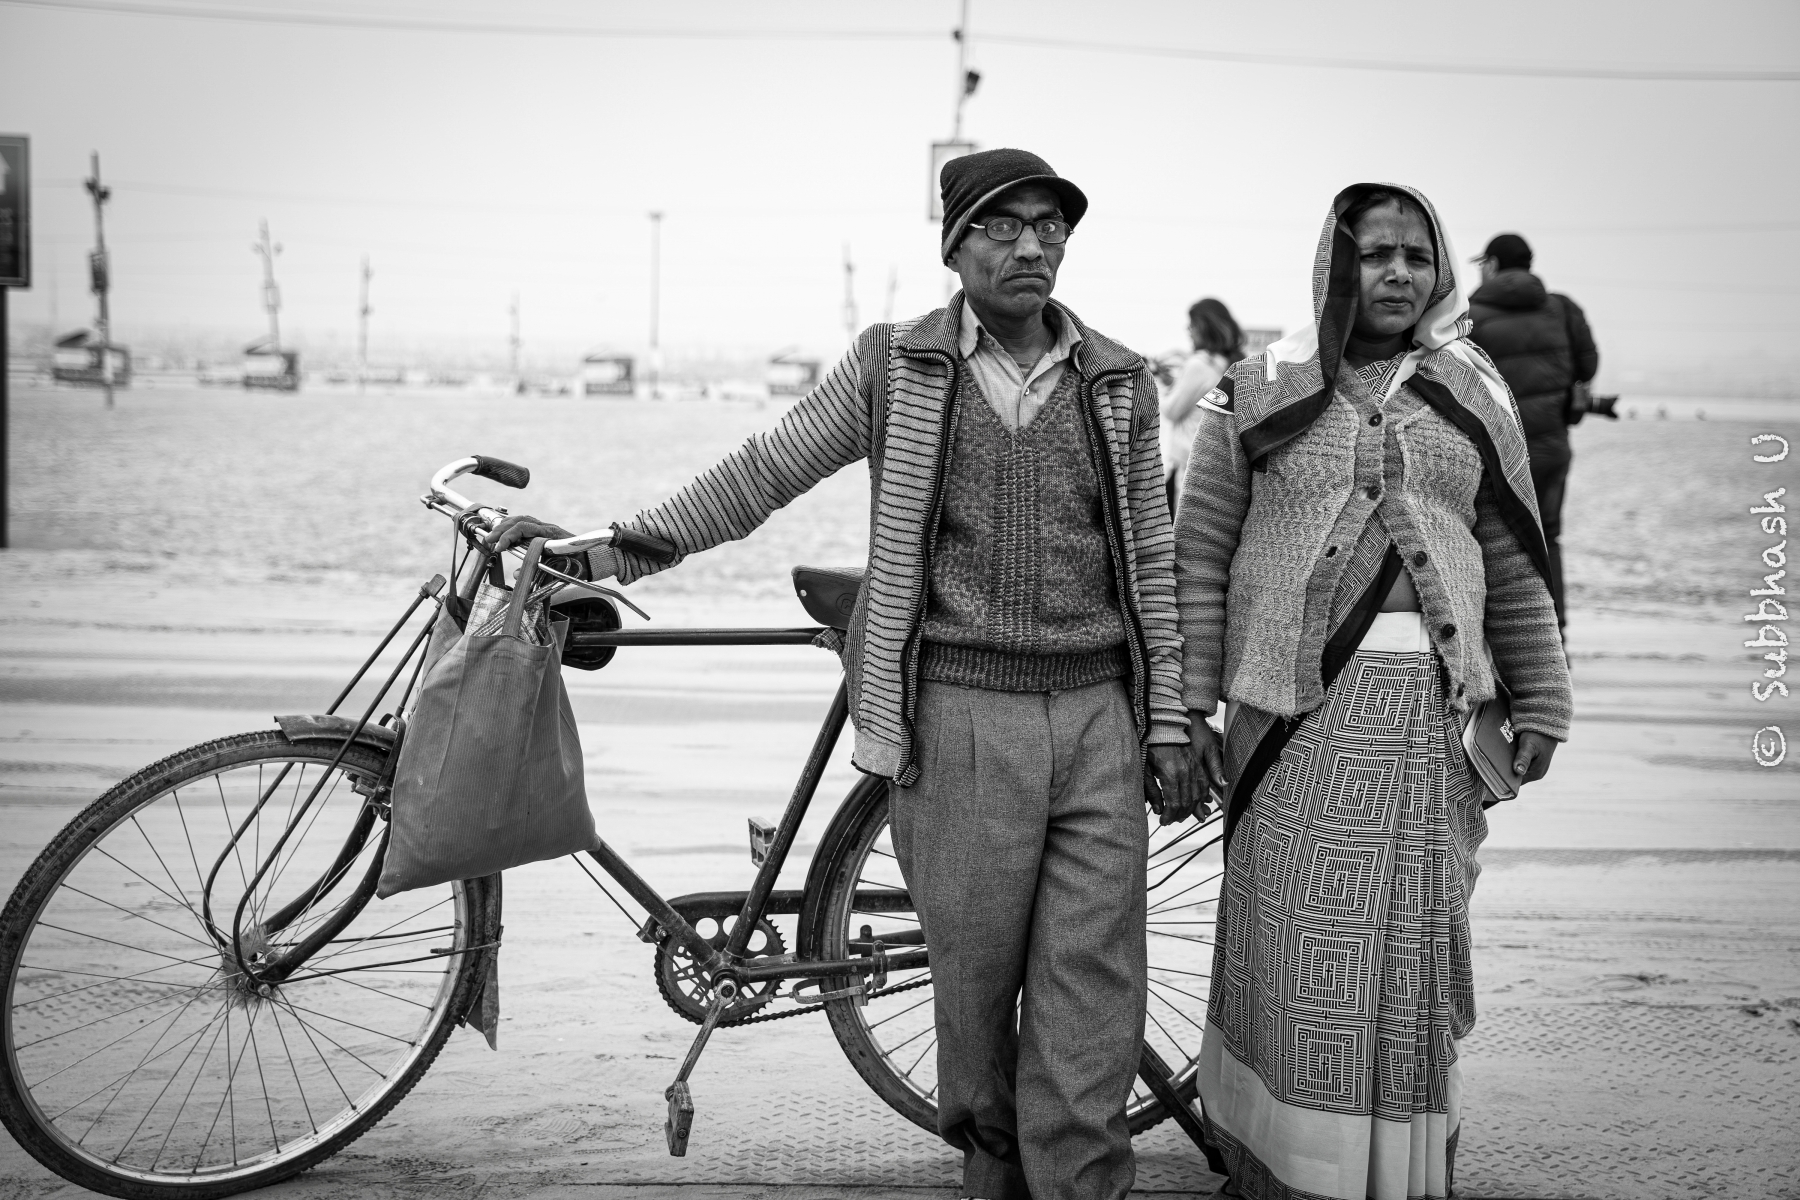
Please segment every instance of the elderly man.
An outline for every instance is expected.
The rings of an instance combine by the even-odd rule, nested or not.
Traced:
[[[963,1195],[1000,1200],[1113,1200],[1128,1194],[1135,1172],[1124,1112],[1145,1023],[1145,798],[1169,820],[1185,818],[1204,802],[1198,773],[1190,770],[1173,591],[1171,526],[1160,478],[1157,391],[1143,360],[1050,300],[1069,235],[1089,206],[1083,192],[1035,155],[1007,148],[956,158],[943,168],[943,259],[964,285],[948,307],[891,327],[876,326],[772,431],[757,435],[666,503],[639,514],[631,527],[672,542],[684,556],[748,534],[772,513],[839,468],[869,458],[873,506],[868,570],[845,645],[859,768],[889,778],[895,848],[930,948],[937,1011],[940,1133],[966,1155]],[[590,554],[591,577],[634,581],[657,566],[609,547]],[[526,516],[497,530],[497,544],[564,533]]]

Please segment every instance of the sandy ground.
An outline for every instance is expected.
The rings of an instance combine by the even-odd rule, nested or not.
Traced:
[[[1800,1197],[1800,760],[1766,771],[1750,762],[1750,733],[1764,722],[1746,693],[1752,671],[1731,622],[1579,617],[1571,633],[1579,702],[1575,734],[1546,782],[1495,811],[1473,918],[1481,1023],[1464,1045],[1467,1090],[1458,1184],[1467,1196],[1658,1200],[1680,1196]],[[663,1153],[661,1094],[694,1030],[663,1007],[650,978],[650,950],[566,860],[508,874],[500,1052],[464,1030],[397,1112],[343,1154],[270,1194],[297,1197],[757,1197],[810,1200],[954,1195],[957,1162],[939,1143],[892,1115],[858,1080],[817,1015],[720,1035],[693,1079],[699,1116],[688,1158]],[[271,713],[319,710],[383,626],[389,607],[294,589],[158,583],[135,590],[80,581],[48,590],[0,579],[0,886],[9,889],[39,849],[87,800],[143,763],[204,738],[268,726]],[[831,657],[810,648],[636,651],[595,675],[569,674],[588,757],[590,795],[602,832],[665,893],[747,885],[753,869],[742,844],[745,815],[777,816],[836,679]],[[1140,1194],[1211,1196],[1217,1183],[1169,1125],[1140,1139]],[[0,1138],[0,1198],[80,1195]],[[797,605],[704,614],[658,611],[660,617],[800,623]],[[823,801],[810,818],[791,869],[797,875],[830,811]],[[854,775],[840,754],[821,799],[843,795]]]

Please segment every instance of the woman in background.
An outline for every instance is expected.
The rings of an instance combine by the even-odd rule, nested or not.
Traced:
[[[1214,388],[1227,370],[1244,357],[1242,331],[1225,304],[1214,298],[1201,299],[1189,309],[1189,333],[1194,349],[1161,401],[1162,439],[1165,480],[1172,515],[1180,494],[1195,432],[1199,400]]]
[[[1543,776],[1573,708],[1522,430],[1505,381],[1466,336],[1467,289],[1431,204],[1410,188],[1359,183],[1338,194],[1324,226],[1314,273],[1315,322],[1238,367],[1200,404],[1190,477],[1176,526],[1176,578],[1191,738],[1212,782],[1227,784],[1225,867],[1198,1084],[1208,1141],[1223,1158],[1236,1194],[1256,1200],[1448,1198],[1462,1113],[1457,1043],[1475,1025],[1468,912],[1485,825],[1482,789],[1460,745],[1464,715],[1503,681],[1511,693],[1515,772],[1527,782]],[[1227,700],[1224,748],[1203,718]]]

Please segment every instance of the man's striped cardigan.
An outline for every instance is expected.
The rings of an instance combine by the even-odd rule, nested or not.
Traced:
[[[911,726],[917,687],[918,642],[928,595],[929,561],[954,430],[958,376],[965,367],[958,352],[961,294],[946,307],[897,326],[885,340],[880,326],[865,332],[853,350],[771,430],[761,432],[666,502],[638,514],[630,527],[672,541],[682,557],[749,534],[776,511],[837,470],[860,459],[869,458],[872,484],[867,578],[848,629],[845,652],[856,738],[854,760],[863,770],[909,784],[917,778]],[[1172,529],[1162,482],[1156,387],[1141,357],[1086,327],[1059,305],[1082,334],[1072,366],[1079,372],[1083,411],[1095,443],[1108,446],[1107,531],[1126,620],[1134,712],[1141,737],[1150,742],[1185,742],[1188,717],[1181,698],[1182,660],[1174,602]],[[592,578],[615,576],[626,584],[662,567],[636,555],[604,548],[591,552]],[[885,396],[874,395],[885,376]]]

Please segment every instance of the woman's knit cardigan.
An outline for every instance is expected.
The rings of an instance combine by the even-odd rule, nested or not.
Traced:
[[[1234,367],[1232,391],[1215,391],[1204,405],[1177,528],[1176,581],[1184,644],[1185,702],[1210,714],[1224,697],[1285,718],[1311,711],[1324,701],[1321,667],[1325,643],[1371,577],[1373,561],[1391,537],[1415,586],[1431,639],[1447,671],[1451,700],[1460,710],[1494,695],[1494,669],[1511,691],[1513,726],[1566,741],[1573,710],[1569,679],[1548,588],[1496,503],[1495,486],[1468,436],[1442,417],[1409,382],[1385,408],[1346,372],[1328,406],[1303,433],[1268,454],[1264,471],[1251,469],[1238,427],[1246,394],[1263,385],[1255,362]],[[1419,375],[1420,390],[1432,387],[1443,364],[1431,361]],[[1378,537],[1377,555],[1359,552]]]

